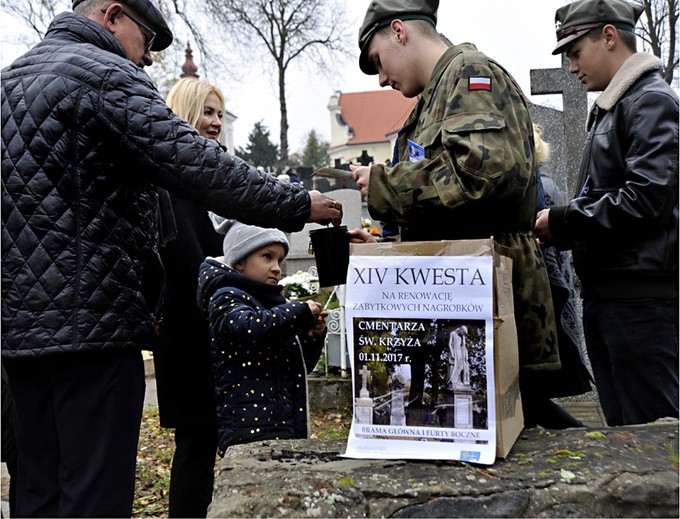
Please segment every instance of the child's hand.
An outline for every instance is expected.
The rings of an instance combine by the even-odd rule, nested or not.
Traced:
[[[306,302],[315,318],[319,316],[319,315],[323,310],[323,306],[319,303],[315,301],[311,300],[306,301]]]
[[[307,302],[313,315],[315,316],[315,320],[312,326],[308,332],[308,335],[313,338],[318,337],[323,337],[326,332],[326,325],[325,320],[328,314],[327,310],[324,310],[321,304],[311,300]]]
[[[317,338],[325,336],[326,332],[326,324],[324,319],[320,316],[315,322],[312,327],[308,332],[308,336],[313,338]]]

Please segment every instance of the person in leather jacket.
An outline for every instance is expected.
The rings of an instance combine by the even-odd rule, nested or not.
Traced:
[[[575,269],[582,286],[584,334],[600,401],[607,423],[613,425],[648,423],[662,417],[678,418],[678,96],[659,75],[661,64],[656,57],[636,50],[633,28],[643,9],[641,5],[621,0],[579,0],[556,11],[557,46],[552,54],[564,52],[570,61],[570,70],[591,91],[603,91],[592,106],[587,121],[588,134],[583,150],[577,194],[567,205],[555,205],[538,213],[534,232],[541,241],[572,249]]]

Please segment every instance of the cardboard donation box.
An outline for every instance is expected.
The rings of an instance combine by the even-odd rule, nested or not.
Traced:
[[[445,459],[488,464],[507,456],[523,428],[523,417],[519,387],[518,347],[513,305],[512,262],[503,248],[491,239],[456,241],[352,244],[347,278],[345,307],[347,338],[353,381],[354,413],[345,456],[354,458]]]

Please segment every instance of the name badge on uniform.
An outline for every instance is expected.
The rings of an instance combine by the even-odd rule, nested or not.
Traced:
[[[408,160],[411,162],[417,162],[421,160],[425,159],[425,148],[408,139],[407,141],[408,151]]]

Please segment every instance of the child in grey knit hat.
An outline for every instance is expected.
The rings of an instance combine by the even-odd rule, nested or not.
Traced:
[[[245,225],[210,214],[217,231],[224,232],[224,258],[206,258],[199,271],[198,303],[203,314],[209,322],[212,338],[211,353],[215,378],[219,452],[222,456],[229,446],[258,440],[306,438],[309,433],[308,405],[306,376],[315,366],[323,348],[326,331],[325,320],[327,313],[317,301],[287,301],[279,284],[282,272],[281,265],[290,248],[285,234],[278,230]]]
[[[289,243],[284,233],[278,229],[266,228],[243,224],[235,220],[223,218],[209,211],[209,216],[217,232],[225,235],[223,243],[224,263],[233,268],[252,253],[267,245],[276,244],[282,245],[284,249],[284,260],[289,250]]]

